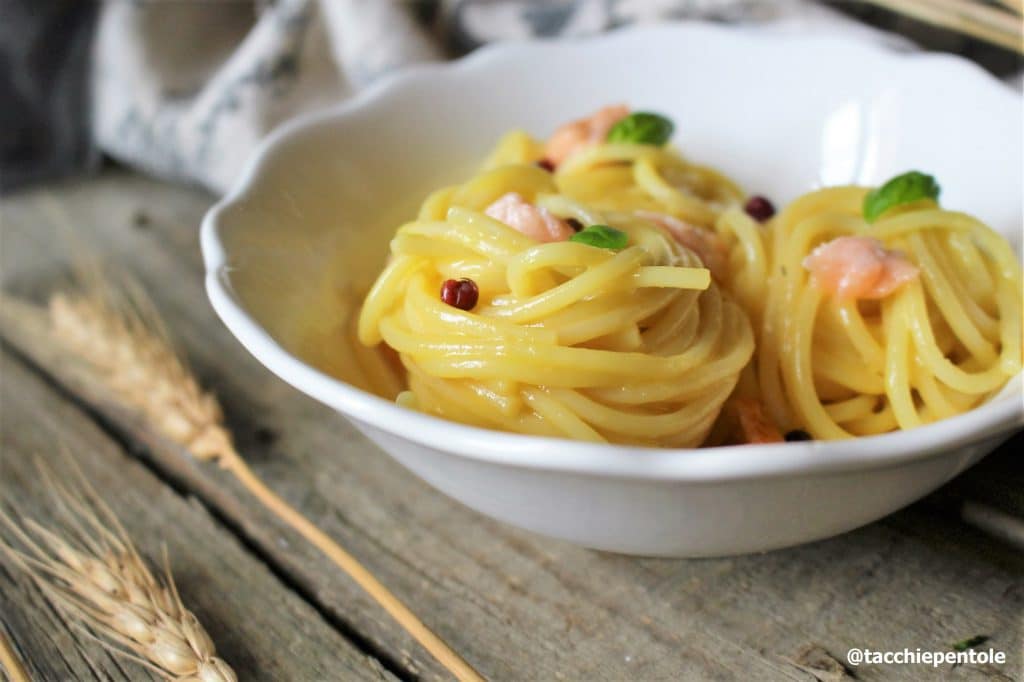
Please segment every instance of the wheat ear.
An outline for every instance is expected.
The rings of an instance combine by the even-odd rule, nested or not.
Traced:
[[[230,472],[257,499],[342,569],[457,679],[472,682],[483,681],[481,676],[367,569],[337,543],[263,483],[236,450],[223,421],[223,414],[214,395],[204,392],[175,349],[155,309],[138,286],[129,282],[116,292],[94,278],[90,290],[79,294],[55,294],[49,305],[52,326],[57,337],[73,352],[95,366],[115,394],[128,406],[142,412],[157,429],[200,459],[214,461]]]
[[[184,607],[169,570],[165,550],[163,580],[156,578],[135,548],[119,520],[81,474],[71,458],[67,457],[75,480],[73,486],[65,485],[39,460],[38,467],[60,521],[60,527],[51,530],[30,519],[19,523],[0,507],[0,521],[21,548],[0,540],[0,550],[25,571],[53,604],[83,631],[108,649],[133,660],[169,680],[180,682],[238,682],[232,667],[216,656],[214,644],[194,614]]]

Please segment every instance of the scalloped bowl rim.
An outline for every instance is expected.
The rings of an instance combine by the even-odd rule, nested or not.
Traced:
[[[414,442],[473,459],[504,465],[596,476],[656,480],[720,480],[875,469],[923,459],[1024,425],[1024,405],[1006,397],[963,414],[907,431],[842,440],[682,449],[593,443],[509,433],[460,424],[404,408],[317,370],[282,347],[243,307],[226,280],[228,259],[217,228],[223,212],[247,198],[271,152],[303,128],[378,104],[410,82],[431,78],[459,78],[462,73],[485,68],[492,60],[513,59],[522,52],[537,50],[570,50],[583,43],[635,40],[637,35],[667,31],[742,36],[744,40],[779,40],[744,28],[722,27],[694,21],[622,28],[602,35],[564,40],[528,40],[489,45],[459,60],[415,65],[383,77],[343,103],[295,117],[272,131],[249,158],[230,191],[207,212],[201,226],[201,246],[206,272],[206,290],[217,315],[248,351],[281,379],[345,415]],[[943,64],[944,68],[968,69],[1011,98],[1017,97],[1010,89],[975,64],[957,56],[931,53],[902,53],[858,40],[836,36],[785,37],[786,42],[856,52],[861,56],[913,65]]]

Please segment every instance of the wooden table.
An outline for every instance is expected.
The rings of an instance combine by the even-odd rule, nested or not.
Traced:
[[[520,532],[472,512],[431,489],[370,444],[339,416],[280,382],[248,355],[215,317],[203,291],[197,227],[211,196],[111,168],[96,178],[56,184],[5,198],[1,207],[3,291],[40,303],[59,284],[75,251],[85,248],[129,270],[144,283],[202,381],[220,397],[242,453],[265,481],[361,560],[486,677],[497,680],[621,680],[628,679],[813,680],[1022,679],[1024,672],[1024,440],[1020,437],[936,494],[884,520],[831,540],[760,555],[707,560],[653,560],[605,554]],[[166,542],[180,591],[243,680],[446,679],[445,671],[331,563],[270,515],[214,465],[196,462],[151,433],[138,418],[94,397],[66,372],[59,356],[40,351],[38,331],[8,322],[1,331],[2,437],[0,499],[44,521],[52,517],[31,459],[36,455],[58,465],[61,447],[77,458],[146,554],[154,558]],[[37,679],[146,679],[142,668],[113,656],[65,624],[22,573],[0,561],[0,627]],[[978,634],[1009,657],[1007,665],[944,667],[937,672],[921,665],[846,665],[849,648],[943,650]]]

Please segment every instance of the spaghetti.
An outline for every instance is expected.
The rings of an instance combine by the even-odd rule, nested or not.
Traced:
[[[837,187],[815,191],[796,200],[764,228],[739,210],[725,211],[715,227],[730,244],[730,274],[726,286],[747,310],[758,332],[757,351],[738,393],[759,398],[780,429],[802,429],[819,439],[838,439],[911,428],[968,411],[999,391],[1009,379],[1021,371],[1021,268],[1008,242],[990,228],[966,214],[940,209],[933,200],[918,201],[883,214],[874,224],[863,218],[866,187]],[[830,244],[857,247],[853,239],[873,241],[883,257],[905,259],[911,266],[890,291],[858,298],[833,291],[813,274],[815,254]]]
[[[882,196],[859,187],[828,188],[800,197],[774,218],[771,203],[757,196],[750,201],[732,181],[710,168],[691,162],[666,143],[672,124],[659,116],[610,107],[559,129],[546,145],[517,130],[504,136],[475,177],[427,196],[415,220],[397,229],[388,264],[369,291],[352,331],[361,372],[372,389],[408,407],[460,422],[512,432],[597,441],[679,447],[748,440],[781,440],[781,430],[821,439],[845,438],[913,427],[969,410],[990,397],[1021,369],[1021,270],[1006,240],[966,214],[941,209],[931,197],[939,192],[931,177],[910,173]],[[907,192],[935,192],[910,202]]]
[[[504,138],[478,175],[463,185],[440,189],[425,200],[417,220],[400,227],[391,245],[391,260],[366,297],[358,323],[358,339],[365,347],[383,344],[397,352],[408,387],[397,396],[399,403],[456,421],[508,431],[602,441],[695,448],[703,442],[753,352],[753,333],[745,313],[716,285],[698,257],[642,211],[662,213],[711,225],[726,203],[741,196],[735,185],[713,171],[689,163],[671,149],[645,144],[597,144],[573,154],[552,173],[534,164],[545,153],[540,143],[517,131]],[[612,250],[573,240],[540,242],[490,215],[488,208],[518,201],[545,216],[579,226],[609,226],[625,236],[626,247]],[[445,280],[471,279],[479,289],[479,301],[471,312],[444,303],[437,294]],[[366,371],[385,392],[391,390],[394,365],[381,356]]]

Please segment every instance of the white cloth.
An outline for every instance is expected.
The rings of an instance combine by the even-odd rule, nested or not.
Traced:
[[[256,145],[272,128],[289,118],[344,99],[384,73],[412,63],[438,59],[454,50],[465,51],[487,42],[534,36],[591,34],[625,24],[684,18],[702,18],[761,26],[784,32],[839,31],[906,47],[908,43],[805,0],[756,1],[744,0],[505,0],[416,0],[277,0],[273,2],[103,2],[95,45],[93,81],[93,129],[100,148],[114,158],[163,178],[199,183],[219,194],[227,189]],[[433,10],[433,21],[415,17],[416,10]]]
[[[249,3],[223,2],[104,3],[95,44],[93,118],[95,138],[103,151],[120,160],[167,179],[196,181],[220,193],[226,189],[255,145],[276,125],[297,114],[339,101],[386,71],[413,62],[438,58],[438,52],[401,5],[375,0],[282,0],[260,9]]]

